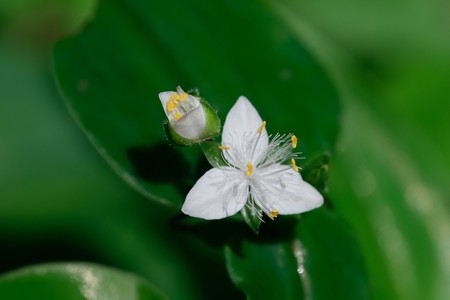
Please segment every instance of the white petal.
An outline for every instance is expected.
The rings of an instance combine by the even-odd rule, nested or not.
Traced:
[[[203,108],[200,104],[198,107],[192,110],[177,121],[173,120],[171,123],[173,129],[180,135],[185,138],[193,140],[200,138],[205,130],[206,124],[206,116]]]
[[[247,200],[248,194],[248,184],[243,178],[243,173],[232,168],[213,168],[204,174],[197,182],[187,195],[185,202],[182,208],[183,213],[195,217],[206,219],[219,219],[233,215],[242,209]]]
[[[258,178],[257,185],[260,190],[259,194],[263,194],[262,201],[265,201],[266,206],[278,211],[281,214],[296,214],[308,211],[317,208],[323,204],[323,196],[312,186],[303,180],[300,174],[288,166],[282,165],[275,165],[258,171]]]
[[[245,96],[240,96],[237,101],[231,109],[228,114],[225,121],[222,134],[222,144],[232,148],[228,151],[224,155],[240,160],[245,166],[248,161],[249,163],[252,153],[256,159],[265,151],[268,146],[268,136],[265,127],[261,132],[257,147],[253,154],[253,144],[249,142],[258,136],[258,129],[262,126],[263,121],[256,110],[250,102]]]
[[[167,105],[169,101],[171,96],[177,92],[169,91],[165,91],[167,92],[163,92],[159,93],[159,98],[163,107],[165,113],[167,117],[169,117],[169,113],[167,109]]]

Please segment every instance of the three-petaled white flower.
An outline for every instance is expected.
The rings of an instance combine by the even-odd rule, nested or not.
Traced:
[[[233,215],[247,206],[262,219],[262,211],[272,219],[279,214],[295,214],[304,212],[321,206],[323,202],[323,197],[316,189],[302,179],[295,162],[298,153],[291,152],[297,145],[297,138],[293,134],[283,135],[276,134],[270,141],[263,121],[256,110],[245,96],[241,96],[227,115],[222,134],[222,143],[220,147],[226,166],[216,167],[206,172],[196,183],[187,196],[181,211],[188,215],[205,219],[219,219]],[[291,165],[283,164],[287,162]]]

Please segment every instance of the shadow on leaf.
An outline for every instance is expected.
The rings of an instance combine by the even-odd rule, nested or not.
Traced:
[[[295,236],[295,227],[301,216],[282,216],[274,222],[268,219],[261,225],[261,229],[258,235],[254,233],[250,227],[241,219],[239,215],[221,220],[203,220],[183,215],[178,215],[171,219],[171,223],[173,227],[181,231],[197,236],[211,246],[221,249],[226,245],[230,246],[238,252],[243,241],[250,241],[254,243],[260,243],[264,244],[273,243],[278,243],[292,240]]]
[[[140,146],[127,149],[127,155],[134,169],[137,176],[146,181],[153,183],[171,183],[183,194],[187,194],[191,186],[190,173],[190,167],[187,161],[176,150],[166,143],[165,142],[150,146]]]

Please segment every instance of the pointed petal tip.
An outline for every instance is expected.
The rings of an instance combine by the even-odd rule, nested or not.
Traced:
[[[322,194],[313,186],[307,182],[303,180],[303,186],[299,195],[300,195],[302,199],[304,212],[312,210],[321,207],[324,203],[324,198]]]
[[[232,148],[237,149],[235,155],[239,157],[245,157],[249,154],[242,151],[245,149],[246,140],[250,135],[255,134],[261,126],[263,121],[256,109],[248,99],[244,96],[240,96],[236,102],[229,111],[225,120],[222,132],[222,143],[233,146]],[[268,136],[265,128],[263,128],[264,133],[259,141],[259,145],[256,149],[254,156],[258,157],[264,152],[268,145]]]
[[[182,208],[182,212],[190,216],[208,220],[221,219],[233,215],[242,209],[245,204],[247,197],[247,192],[246,187],[238,177],[230,178],[227,174],[230,170],[227,171],[219,168],[213,168],[206,172],[197,182],[188,194]],[[226,191],[229,193],[238,190],[238,196],[233,200],[240,200],[238,201],[230,201],[230,196],[219,189],[218,186],[223,185],[225,181],[233,186]]]
[[[241,95],[242,96],[239,96],[236,102],[233,106],[234,107],[251,107],[253,110],[254,108],[252,104],[249,99],[245,96]]]
[[[241,95],[233,106],[229,113],[231,113],[242,112],[259,120],[261,118],[258,113],[256,109],[251,102],[246,96]]]
[[[236,102],[242,101],[246,101],[250,102],[248,98],[246,96],[242,95],[240,96],[239,96]]]
[[[304,201],[305,201],[303,211],[299,213],[301,213],[316,209],[320,207],[324,204],[324,197],[316,190],[311,186],[314,190],[314,192],[310,191],[310,193],[309,194],[305,194]]]
[[[267,191],[267,196],[268,200],[276,203],[273,208],[277,210],[280,215],[299,214],[315,209],[323,205],[324,201],[322,194],[317,191],[312,185],[302,179],[300,174],[291,168],[281,173],[278,179],[270,176],[264,181]],[[281,166],[274,166],[273,169],[274,171]]]
[[[313,207],[314,205],[313,209],[321,207],[324,203],[324,199],[323,195],[318,192],[316,193],[318,194],[314,196],[316,197],[312,197],[311,201],[313,202]]]

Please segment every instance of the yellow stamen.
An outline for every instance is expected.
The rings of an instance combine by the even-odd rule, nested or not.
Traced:
[[[248,162],[250,163],[247,163],[247,170],[245,174],[247,175],[245,176],[251,176],[253,172],[253,167],[252,163]]]
[[[299,169],[297,165],[296,166],[296,162],[294,158],[292,158],[291,161],[293,169],[297,172],[299,171]]]
[[[179,100],[180,96],[178,94],[174,93],[175,94],[172,94],[169,101],[173,101],[175,102]]]
[[[292,144],[292,148],[294,148],[294,150],[297,146],[297,137],[294,135],[292,135],[291,140]]]
[[[222,145],[218,146],[218,149],[223,150],[228,150],[231,148],[229,146],[225,146]]]
[[[179,120],[182,116],[183,115],[179,112],[176,112],[174,116],[174,117],[175,120]]]
[[[180,95],[179,98],[180,101],[185,101],[187,99],[188,95],[185,93],[184,93]]]
[[[266,121],[263,121],[262,124],[258,130],[258,133],[261,134],[266,125]]]
[[[176,102],[170,100],[167,104],[167,108],[168,112],[172,112],[178,105]]]
[[[273,220],[277,217],[279,213],[278,210],[272,210],[269,215],[269,218]]]

